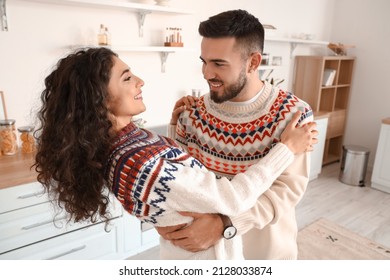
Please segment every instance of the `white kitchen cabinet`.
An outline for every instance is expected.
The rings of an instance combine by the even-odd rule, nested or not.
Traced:
[[[143,230],[139,220],[125,212],[115,197],[111,196],[110,212],[112,217],[106,231],[104,221],[93,224],[89,222],[77,223],[68,223],[65,215],[55,212],[53,204],[43,190],[42,186],[37,181],[26,184],[0,189],[0,259],[83,259],[87,260],[96,259],[125,259],[159,244],[159,236],[154,228]]]
[[[48,198],[40,184],[37,182],[30,182],[32,183],[27,183],[14,188],[13,187],[9,188],[0,189],[0,214],[14,210],[26,207],[48,202]]]
[[[0,259],[51,260],[80,260],[103,259],[118,259],[118,255],[122,256],[123,240],[123,221],[119,218],[111,220],[108,233],[105,230],[105,223],[101,223],[94,225],[75,231],[70,232],[66,234],[60,235],[54,238],[45,239],[39,242],[14,250],[8,252],[0,255]]]
[[[159,236],[156,230],[152,227],[143,227],[140,221],[135,217],[131,215],[124,211],[122,217],[124,228],[124,253],[125,257],[133,256],[158,245],[159,245]]]
[[[56,203],[51,200],[45,192],[41,184],[36,181],[37,173],[29,168],[34,162],[34,154],[23,154],[19,152],[14,156],[0,156],[0,259],[83,259],[87,260],[100,259],[125,259],[159,244],[158,235],[153,228],[146,230],[138,219],[126,213],[117,199],[111,194],[109,209],[111,218],[107,227],[108,231],[104,231],[106,224],[101,221],[94,223],[88,222],[76,223],[68,222],[65,213],[58,214],[58,209],[54,209]]]
[[[372,187],[385,192],[390,193],[390,132],[390,118],[382,120],[379,138],[375,159],[371,182]]]
[[[44,193],[41,185],[37,182],[33,182],[18,186],[0,189],[0,259],[16,259],[23,258],[32,259],[53,258],[57,256],[65,257],[67,255],[77,256],[87,259],[123,257],[124,255],[123,234],[122,207],[114,197],[111,200],[112,202],[109,207],[112,219],[111,220],[113,229],[109,232],[104,231],[105,222],[98,222],[94,224],[89,222],[77,223],[67,223],[66,215],[62,214],[57,215],[53,204]],[[103,243],[93,249],[91,247],[92,242]],[[76,243],[71,249],[70,247],[71,241]],[[50,248],[46,255],[45,248]],[[114,251],[113,244],[116,243]],[[86,234],[88,238],[83,235]]]
[[[316,179],[321,172],[325,145],[328,122],[328,114],[322,115],[319,113],[315,113],[315,119],[314,121],[317,123],[317,129],[319,133],[318,137],[318,142],[315,146],[314,144],[314,149],[311,153],[310,175],[309,180],[313,180]],[[316,115],[317,114],[321,115],[318,118]]]

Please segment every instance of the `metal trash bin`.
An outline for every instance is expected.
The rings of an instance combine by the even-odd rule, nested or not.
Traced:
[[[365,184],[365,179],[367,168],[369,154],[369,150],[364,147],[353,145],[343,145],[343,152],[340,169],[339,180],[343,183],[355,186],[359,186],[363,187]]]

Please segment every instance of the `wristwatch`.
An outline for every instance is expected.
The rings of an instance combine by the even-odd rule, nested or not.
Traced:
[[[225,239],[229,239],[233,238],[236,234],[237,233],[237,229],[234,227],[229,217],[228,217],[224,215],[220,215],[221,218],[223,223],[224,229],[222,234]]]

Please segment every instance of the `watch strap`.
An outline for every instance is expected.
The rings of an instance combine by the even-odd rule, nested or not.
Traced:
[[[236,235],[237,231],[237,230],[233,225],[229,217],[224,215],[220,215],[223,223],[223,230],[222,234],[223,238],[227,239],[231,239],[232,238]]]
[[[220,216],[223,223],[223,227],[224,229],[230,226],[233,226],[231,219],[227,216],[221,214]]]

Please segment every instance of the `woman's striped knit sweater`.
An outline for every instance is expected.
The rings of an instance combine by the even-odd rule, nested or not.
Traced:
[[[255,164],[244,173],[236,176],[230,181],[225,178],[217,179],[214,173],[210,172],[198,161],[182,150],[170,139],[155,134],[147,130],[141,129],[131,123],[120,131],[113,145],[111,154],[107,163],[106,172],[107,184],[121,203],[126,211],[142,220],[155,226],[167,226],[191,222],[191,218],[179,215],[177,211],[191,211],[205,213],[222,213],[228,215],[234,215],[250,208],[255,202],[257,197],[265,191],[282,171],[291,163],[294,157],[291,152],[284,144],[280,143],[273,148],[267,157]],[[238,259],[242,258],[241,242],[237,239],[226,241],[222,240],[215,246],[205,251],[198,253],[191,253],[174,246],[170,242],[160,239],[160,253],[162,259]]]

